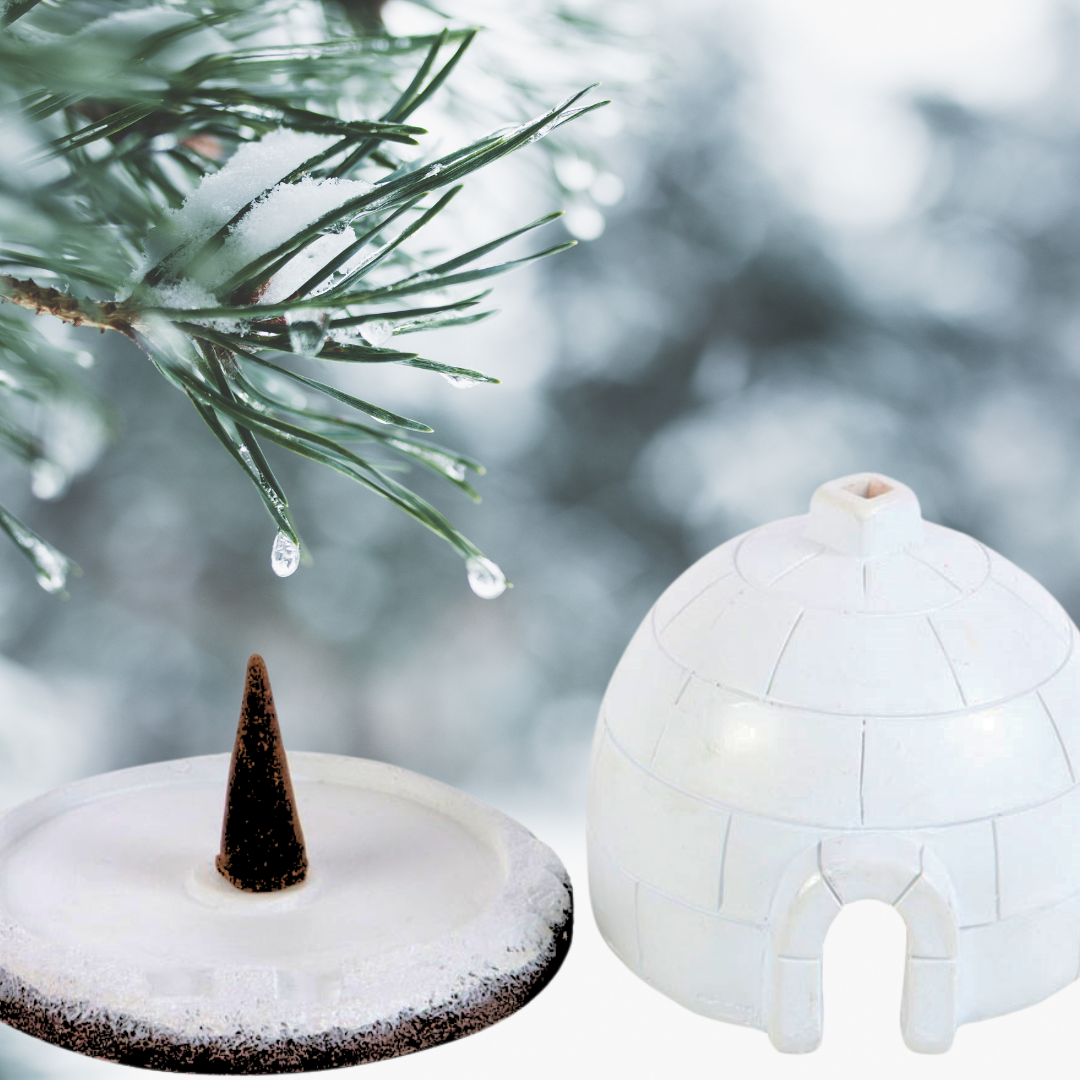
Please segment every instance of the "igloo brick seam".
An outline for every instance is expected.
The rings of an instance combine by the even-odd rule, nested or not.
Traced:
[[[780,1050],[811,1050],[822,1038],[821,949],[828,927],[846,903],[870,897],[893,905],[909,927],[901,1025],[908,1046],[927,1052],[947,1049],[959,1024],[1023,1008],[1080,976],[1080,792],[1074,764],[1080,751],[1080,660],[1072,621],[1045,590],[1010,562],[970,537],[922,520],[917,498],[905,484],[866,472],[830,482],[815,492],[809,515],[769,524],[727,542],[687,570],[650,609],[619,663],[601,706],[590,772],[588,826],[590,888],[596,921],[613,950],[646,981],[699,1013],[764,1029]]]

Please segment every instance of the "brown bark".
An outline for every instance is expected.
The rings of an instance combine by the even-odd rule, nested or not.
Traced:
[[[84,325],[100,329],[103,333],[109,329],[116,330],[134,339],[134,334],[131,323],[135,313],[122,303],[94,301],[86,298],[80,298],[53,288],[40,286],[31,279],[24,280],[0,274],[0,302],[6,300],[34,311],[38,314],[48,313],[75,326]]]

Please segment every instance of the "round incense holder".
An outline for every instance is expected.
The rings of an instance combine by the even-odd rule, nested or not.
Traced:
[[[238,866],[237,831],[240,738],[232,759],[225,754],[152,764],[90,778],[31,800],[0,818],[0,1019],[27,1033],[90,1056],[160,1070],[228,1074],[280,1073],[332,1068],[401,1055],[464,1036],[491,1024],[526,1004],[555,974],[569,946],[572,922],[571,885],[558,858],[519,824],[449,786],[380,762],[314,753],[289,753],[283,779],[305,867],[297,884],[251,892],[231,880],[222,862]],[[228,784],[229,792],[223,837],[222,804]]]

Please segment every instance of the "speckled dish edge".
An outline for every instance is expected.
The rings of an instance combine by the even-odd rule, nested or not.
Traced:
[[[460,930],[460,973],[451,981],[435,978],[429,1000],[420,1008],[391,1004],[374,1018],[370,1000],[350,1018],[348,1000],[297,1018],[295,1007],[283,1000],[276,1016],[264,1001],[246,1016],[237,1013],[235,1023],[204,1024],[190,1002],[162,1002],[138,991],[139,974],[110,969],[110,983],[120,986],[117,994],[102,993],[96,966],[61,943],[43,942],[20,926],[0,906],[0,1020],[28,1034],[76,1052],[129,1065],[165,1071],[245,1075],[322,1070],[396,1057],[460,1038],[505,1018],[535,997],[556,974],[571,945],[573,916],[572,889],[567,873],[553,852],[511,818],[437,781],[381,763],[322,754],[289,753],[294,779],[360,783],[393,794],[416,797],[429,806],[446,811],[498,844],[505,867],[504,887],[489,909],[498,909],[498,919],[483,914]],[[41,796],[0,816],[0,849],[55,813],[122,788],[154,786],[180,778],[225,780],[228,754],[139,767],[94,777]],[[436,968],[423,946],[388,953],[363,972],[363,985],[378,985],[380,973],[407,964],[422,973]],[[516,940],[485,940],[485,923],[504,921],[508,909],[521,914]]]

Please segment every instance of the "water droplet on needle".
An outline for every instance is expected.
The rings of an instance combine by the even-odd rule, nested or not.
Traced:
[[[505,575],[497,564],[483,556],[471,556],[466,561],[466,567],[469,586],[478,597],[485,599],[495,599],[507,589]]]
[[[53,500],[62,495],[67,487],[68,479],[67,475],[63,468],[53,462],[42,458],[35,461],[31,468],[31,491],[34,496],[42,500]]]
[[[298,567],[300,560],[300,548],[283,532],[278,532],[273,543],[271,557],[271,565],[274,573],[280,577],[287,577],[293,574]]]
[[[289,312],[286,316],[290,349],[297,354],[314,356],[320,351],[327,338],[328,316],[324,311],[303,311],[295,313]]]
[[[47,593],[54,594],[60,593],[64,589],[67,579],[67,565],[59,554],[44,544],[37,544],[33,549],[36,565],[36,579],[38,583]]]
[[[476,385],[477,380],[465,376],[446,373],[442,373],[444,378],[454,387],[461,390],[470,389]]]

